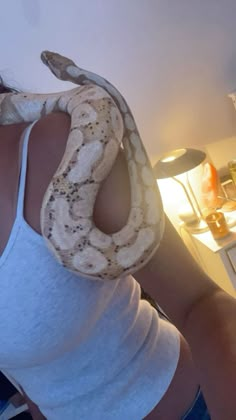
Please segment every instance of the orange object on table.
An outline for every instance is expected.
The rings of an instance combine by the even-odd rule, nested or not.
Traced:
[[[216,169],[210,162],[206,162],[203,167],[203,172],[202,183],[201,187],[202,203],[203,207],[211,209],[213,209],[221,206],[222,202],[222,200],[218,198],[219,192],[219,188],[220,184],[218,174]]]
[[[224,214],[221,212],[213,212],[206,216],[205,221],[206,221],[211,232],[213,236],[216,240],[223,238],[229,234],[230,233]]]

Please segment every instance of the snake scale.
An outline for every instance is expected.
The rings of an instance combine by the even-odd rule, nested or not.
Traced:
[[[68,269],[89,279],[102,280],[111,280],[134,272],[143,266],[152,256],[160,243],[164,228],[164,219],[161,199],[147,154],[141,140],[132,114],[124,98],[110,82],[94,73],[80,68],[71,60],[53,52],[43,51],[41,55],[42,60],[57,78],[75,83],[77,87],[67,91],[47,94],[21,93],[0,94],[0,124],[16,124],[22,122],[32,122],[52,112],[59,111],[68,113],[71,118],[71,126],[64,154],[60,163],[45,193],[41,208],[41,231],[49,249],[60,263]],[[126,225],[119,231],[109,235],[99,230],[95,225],[93,215],[95,200],[102,182],[108,176],[122,144],[128,167],[131,192],[131,207]]]

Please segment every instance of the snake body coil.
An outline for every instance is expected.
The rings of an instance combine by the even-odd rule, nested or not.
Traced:
[[[127,103],[115,87],[102,77],[80,68],[71,60],[56,53],[44,51],[41,56],[42,60],[59,79],[73,82],[79,86],[71,90],[53,94],[41,94],[9,93],[0,95],[0,125],[24,122],[32,122],[51,112],[60,111],[68,113],[71,117],[71,127],[65,151],[61,162],[46,191],[41,208],[41,224],[42,234],[49,248],[61,264],[76,273],[92,279],[109,280],[134,272],[143,266],[152,256],[159,244],[163,233],[164,221],[162,205],[159,193],[150,163],[141,140],[133,117]],[[93,210],[97,194],[102,182],[108,175],[116,159],[121,144],[123,144],[129,172],[131,191],[131,208],[127,223],[119,232],[109,235],[98,230],[93,220]]]

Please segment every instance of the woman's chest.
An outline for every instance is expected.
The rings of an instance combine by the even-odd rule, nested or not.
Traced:
[[[0,366],[7,368],[30,366],[49,362],[72,350],[88,336],[97,322],[97,315],[102,312],[103,308],[113,295],[114,284],[105,292],[103,285],[94,283],[78,277],[61,267],[45,246],[42,238],[27,229],[20,228],[10,251],[0,266],[0,327],[1,335],[0,358]]]

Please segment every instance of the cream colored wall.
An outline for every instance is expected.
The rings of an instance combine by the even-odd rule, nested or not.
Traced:
[[[227,171],[227,164],[230,160],[235,159],[236,159],[236,136],[231,137],[223,139],[219,141],[209,144],[205,145],[205,148],[208,154],[211,158],[214,163],[214,164],[217,169],[218,170],[222,172]],[[235,116],[236,118],[236,113]]]

